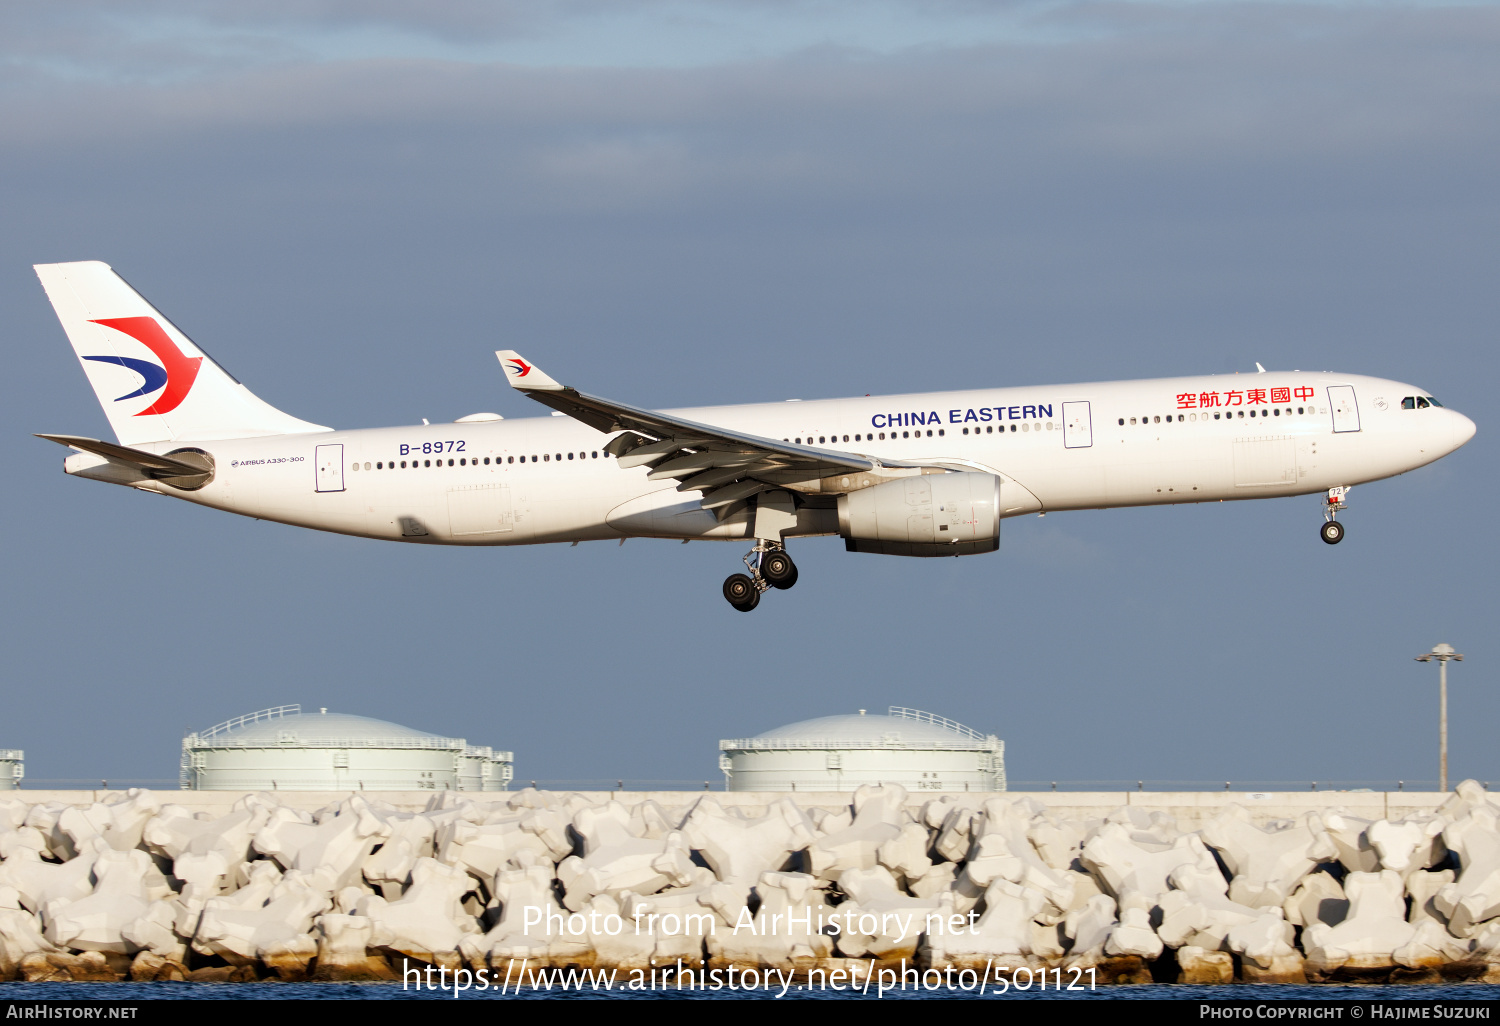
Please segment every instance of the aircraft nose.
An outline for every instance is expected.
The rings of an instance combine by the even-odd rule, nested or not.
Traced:
[[[1477,428],[1474,422],[1466,416],[1455,412],[1453,413],[1454,423],[1452,431],[1452,449],[1455,450],[1468,442],[1475,435]]]

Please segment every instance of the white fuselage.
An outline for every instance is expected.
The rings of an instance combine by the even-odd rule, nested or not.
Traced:
[[[1427,395],[1423,389],[1383,379],[1303,372],[1256,374],[995,389],[672,410],[693,421],[828,449],[1000,475],[1003,514],[1287,496],[1373,481],[1420,467],[1456,449],[1475,433],[1471,420],[1443,407],[1403,409],[1403,399]],[[697,492],[678,492],[674,480],[649,481],[647,467],[622,469],[602,450],[610,437],[563,416],[144,445],[158,454],[190,447],[213,456],[213,481],[195,492],[152,481],[136,485],[252,517],[352,535],[428,543],[505,545],[647,536],[681,538],[741,538],[750,536],[747,516],[716,517],[697,506]],[[788,536],[837,533],[832,494],[798,511],[798,526]]]

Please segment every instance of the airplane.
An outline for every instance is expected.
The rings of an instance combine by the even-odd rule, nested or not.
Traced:
[[[295,418],[260,400],[101,261],[39,264],[34,267],[116,435],[115,442],[64,434],[38,435],[73,449],[64,472],[289,525],[412,544],[516,545],[632,538],[750,541],[754,546],[721,589],[733,608],[749,612],[768,591],[792,588],[799,572],[786,547],[790,538],[839,535],[850,552],[923,557],[974,555],[998,550],[1002,519],[1047,512],[1320,494],[1322,541],[1341,542],[1350,487],[1411,471],[1456,450],[1475,434],[1475,423],[1416,386],[1365,376],[1295,371],[1094,383],[1000,388],[652,411],[564,387],[516,350],[496,352],[509,386],[552,410],[550,417],[508,419],[479,412],[450,423],[340,431]]]

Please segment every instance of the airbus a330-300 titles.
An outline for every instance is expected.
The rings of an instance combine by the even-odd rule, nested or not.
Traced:
[[[1006,517],[1054,511],[1318,494],[1323,497],[1322,540],[1338,543],[1349,487],[1422,467],[1467,443],[1476,426],[1419,387],[1371,377],[1298,371],[963,391],[654,411],[607,400],[561,385],[516,351],[496,354],[511,386],[554,411],[549,417],[508,420],[487,412],[443,424],[342,431],[299,420],[258,399],[102,262],[38,264],[37,272],[115,433],[115,442],[70,435],[40,435],[77,451],[64,460],[66,473],[155,492],[247,516],[344,534],[418,544],[513,545],[635,538],[749,540],[746,569],[726,579],[722,591],[734,608],[749,611],[767,590],[791,588],[799,573],[785,546],[790,538],[839,534],[849,551],[908,556],[962,556],[996,551]]]

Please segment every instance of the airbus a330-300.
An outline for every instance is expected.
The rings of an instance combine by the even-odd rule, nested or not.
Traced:
[[[305,422],[269,406],[228,373],[104,263],[41,264],[35,268],[117,438],[112,442],[72,435],[40,435],[77,451],[63,460],[66,473],[159,493],[251,517],[338,533],[413,544],[504,545],[577,542],[632,537],[750,541],[745,572],[729,575],[722,589],[731,606],[748,612],[768,590],[791,588],[799,573],[786,548],[788,539],[838,534],[852,552],[924,557],[972,555],[996,551],[1006,517],[1056,511],[1320,494],[1322,540],[1338,543],[1349,487],[1410,471],[1452,452],[1474,436],[1474,423],[1416,386],[1371,377],[1298,371],[946,392],[653,411],[593,396],[560,384],[517,351],[496,354],[510,385],[553,411],[550,416],[509,420],[484,412],[449,423],[345,431]]]

